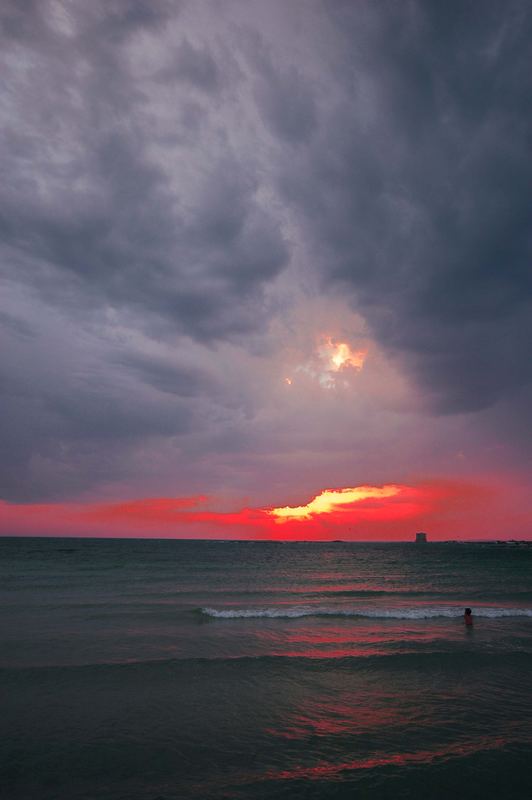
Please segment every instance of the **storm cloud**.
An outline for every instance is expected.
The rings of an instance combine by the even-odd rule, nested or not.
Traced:
[[[323,118],[319,135],[300,159],[286,158],[279,180],[284,196],[299,209],[301,221],[321,255],[319,266],[325,286],[334,283],[349,294],[384,346],[402,355],[439,410],[450,412],[484,409],[505,395],[530,386],[532,371],[527,353],[532,334],[530,200],[532,173],[530,154],[530,15],[525,3],[492,3],[479,6],[473,3],[327,4],[327,12],[338,33],[331,75],[340,97]]]
[[[168,43],[160,68],[146,69],[141,78],[135,74],[142,56],[142,34],[159,34],[165,17],[154,8],[146,15],[144,3],[124,2],[87,8],[86,4],[44,4],[21,11],[19,3],[7,4],[3,61],[8,91],[5,95],[0,229],[5,249],[4,262],[9,262],[11,248],[29,257],[26,280],[40,282],[44,291],[58,281],[69,281],[82,304],[90,296],[95,303],[132,306],[171,319],[173,326],[200,338],[219,337],[259,325],[262,287],[280,271],[287,261],[287,250],[278,223],[257,200],[258,183],[253,164],[240,157],[228,143],[201,146],[202,127],[208,111],[196,100],[196,115],[191,114],[196,89],[211,94],[219,91],[215,59],[204,49],[195,49],[184,36],[179,44]],[[157,130],[156,112],[150,110],[150,99],[162,86],[169,92],[164,100],[175,104],[173,143]],[[192,118],[197,126],[193,147],[178,139],[182,128],[184,140]],[[169,4],[178,13],[179,5]]]
[[[532,369],[527,347],[532,335],[530,251],[530,10],[526,2],[278,2],[141,0],[10,2],[1,4],[0,232],[2,424],[1,498],[25,502],[98,496],[111,499],[149,493],[219,494],[298,504],[297,491],[318,494],[323,487],[406,480],[416,473],[476,472],[480,465],[522,469],[522,440],[529,429]],[[364,370],[323,388],[308,367],[323,334],[369,351]]]

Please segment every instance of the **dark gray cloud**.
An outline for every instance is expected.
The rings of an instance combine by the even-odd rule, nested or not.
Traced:
[[[143,383],[147,384],[162,392],[183,397],[196,397],[208,394],[216,394],[218,388],[213,378],[204,370],[197,367],[172,364],[167,360],[136,352],[122,354],[117,362],[133,371],[141,378]]]
[[[378,480],[383,463],[400,472],[404,446],[417,463],[455,470],[458,450],[476,466],[491,449],[478,445],[488,426],[515,442],[530,411],[530,184],[530,10],[525,2],[305,2],[178,2],[174,0],[6,1],[0,4],[2,95],[0,109],[0,279],[2,283],[2,458],[0,496],[18,500],[61,499],[115,486],[117,492],[204,492],[221,485],[229,493],[263,487],[351,481]],[[283,368],[305,365],[323,331],[352,329],[373,341],[363,383],[351,392],[327,397],[309,375],[286,396]],[[384,354],[415,380],[423,396],[424,415],[407,405],[415,393],[397,386]]]
[[[257,37],[252,37],[250,59],[257,73],[254,94],[259,112],[267,127],[276,135],[288,143],[296,143],[307,142],[311,137],[318,121],[314,95],[308,80],[304,78],[294,65],[281,67],[274,65],[271,54]]]
[[[12,304],[19,313],[18,324],[4,328],[3,342],[5,350],[0,371],[0,413],[2,421],[0,468],[0,496],[16,500],[36,500],[48,497],[64,497],[70,492],[78,492],[125,474],[134,474],[138,468],[129,459],[134,452],[151,441],[175,437],[203,424],[202,412],[197,410],[197,397],[203,385],[186,374],[180,376],[189,389],[167,396],[168,387],[159,385],[162,380],[137,379],[122,348],[83,328],[64,316],[57,318],[41,307],[39,320],[33,328],[24,316],[36,306],[17,306],[13,299]],[[151,371],[156,372],[155,359]]]
[[[228,143],[203,150],[199,142],[192,152],[185,148],[168,150],[168,162],[152,153],[165,142],[159,141],[149,105],[153,93],[162,80],[178,108],[173,120],[179,140],[179,106],[189,119],[191,102],[185,90],[174,94],[181,82],[212,93],[219,85],[217,65],[205,46],[196,48],[185,38],[175,52],[164,50],[170,65],[158,70],[153,82],[149,70],[141,81],[134,74],[128,49],[135,45],[134,35],[161,23],[163,11],[180,9],[177,4],[146,5],[141,3],[121,2],[87,7],[82,4],[62,7],[70,15],[68,35],[29,7],[23,13],[15,2],[4,11],[12,22],[4,43],[4,72],[8,92],[4,134],[0,145],[4,174],[0,196],[0,230],[3,242],[29,258],[27,279],[35,285],[37,265],[47,265],[41,279],[77,278],[80,304],[94,295],[117,306],[131,305],[168,318],[176,328],[199,338],[215,338],[254,329],[262,324],[262,288],[287,264],[288,252],[277,221],[257,202],[253,164],[236,154]],[[23,31],[29,49],[20,51],[22,32],[13,45],[13,31]],[[187,161],[194,163],[194,175],[183,169]]]
[[[532,335],[530,250],[530,188],[532,179],[530,109],[531,80],[529,46],[532,31],[529,5],[522,2],[455,3],[357,4],[339,2],[322,6],[337,29],[338,54],[332,76],[341,90],[341,101],[332,107],[308,153],[284,163],[280,181],[285,196],[300,210],[302,219],[321,256],[323,282],[349,291],[357,308],[365,315],[379,341],[405,359],[438,409],[452,412],[485,408],[516,389],[530,384],[532,373],[527,347]]]
[[[164,82],[175,80],[185,82],[202,91],[209,93],[215,93],[220,89],[221,79],[219,71],[213,57],[207,50],[196,48],[185,38],[171,57],[171,63],[163,68],[156,74],[155,79]]]

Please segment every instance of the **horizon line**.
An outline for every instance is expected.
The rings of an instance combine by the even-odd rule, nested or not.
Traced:
[[[181,541],[186,542],[233,542],[289,543],[368,544],[389,543],[387,544],[417,543],[414,538],[394,539],[290,539],[268,538],[237,538],[154,536],[140,536],[126,535],[122,536],[66,535],[40,534],[6,534],[0,533],[0,539],[43,539],[76,540],[84,539],[103,540]],[[479,538],[427,539],[426,544],[437,543],[467,543],[528,542],[532,544],[532,537],[530,538]]]

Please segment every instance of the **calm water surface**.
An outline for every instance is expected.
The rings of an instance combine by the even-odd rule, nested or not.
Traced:
[[[475,544],[335,544],[37,539],[0,539],[0,608],[2,713],[0,717],[0,785],[6,798],[144,800],[259,798],[529,798],[532,794],[532,551]],[[466,630],[462,618],[464,606],[473,607],[475,626]]]

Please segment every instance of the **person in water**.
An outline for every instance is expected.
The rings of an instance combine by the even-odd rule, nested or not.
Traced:
[[[466,626],[471,626],[473,625],[473,621],[472,612],[470,608],[465,608],[464,617],[464,621]]]

